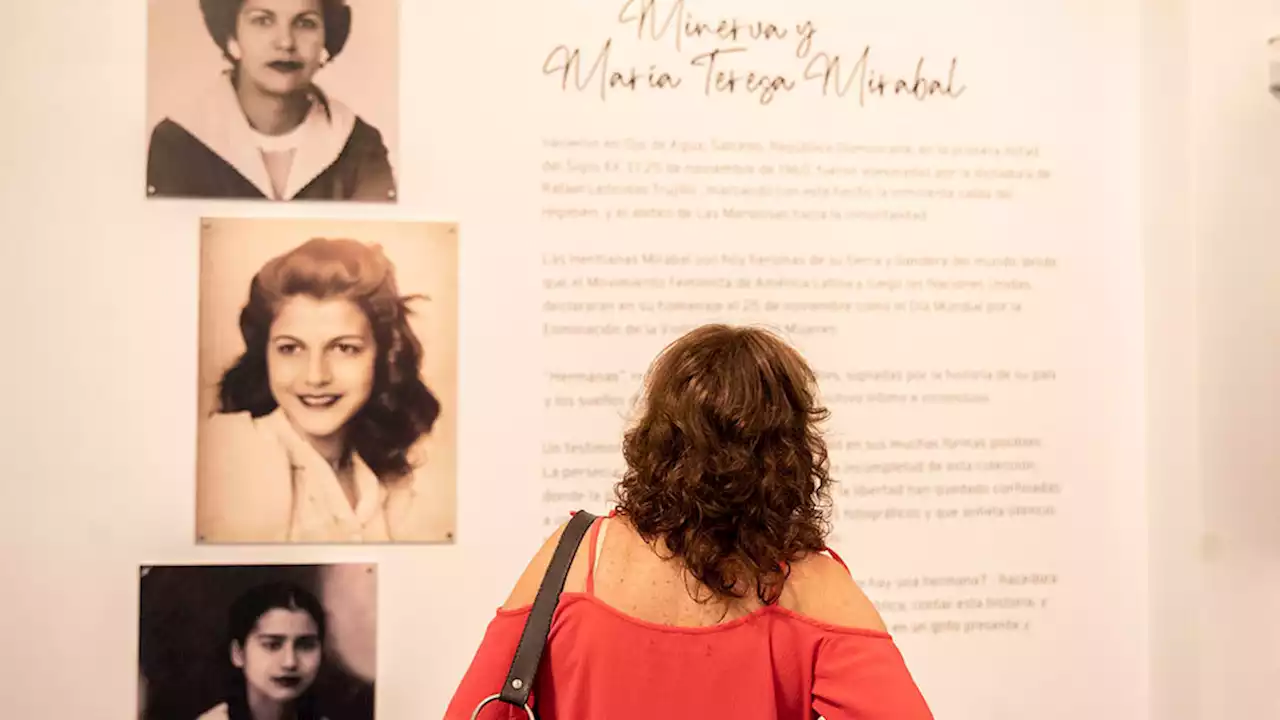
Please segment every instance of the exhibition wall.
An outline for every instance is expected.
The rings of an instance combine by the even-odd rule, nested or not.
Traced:
[[[1142,183],[1147,301],[1147,416],[1151,582],[1151,713],[1152,718],[1274,717],[1280,712],[1274,681],[1280,671],[1280,628],[1271,609],[1280,604],[1280,538],[1271,519],[1277,500],[1280,454],[1272,440],[1280,398],[1274,367],[1280,340],[1276,317],[1274,229],[1270,225],[1270,202],[1280,181],[1280,138],[1273,129],[1280,120],[1280,101],[1271,88],[1278,76],[1273,38],[1280,33],[1280,4],[1270,0],[1235,0],[1229,3],[1147,2],[1143,16],[1143,66]]]
[[[1274,88],[1280,80],[1280,52],[1272,39],[1280,34],[1280,3],[1273,0],[1239,0],[1229,3],[1192,2],[1189,20],[1189,178],[1195,253],[1199,346],[1199,420],[1204,537],[1201,549],[1205,600],[1201,650],[1204,717],[1280,717],[1280,697],[1274,685],[1280,674],[1280,626],[1274,611],[1280,604],[1280,529],[1274,514],[1280,503],[1280,448],[1274,440],[1280,413],[1280,314],[1280,251],[1276,247],[1275,200],[1280,181],[1280,99]]]
[[[1276,706],[1266,682],[1277,674],[1278,533],[1269,522],[1280,455],[1267,441],[1280,393],[1267,199],[1278,178],[1280,100],[1268,94],[1266,37],[1280,32],[1275,0],[1027,2],[910,0],[880,7],[823,0],[720,0],[511,3],[354,0],[346,47],[314,35],[316,65],[279,70],[278,83],[311,71],[325,95],[286,146],[252,134],[219,84],[219,68],[254,55],[252,42],[218,48],[191,0],[57,0],[11,8],[17,32],[3,48],[9,142],[3,167],[7,325],[17,344],[6,363],[5,603],[5,706],[14,717],[146,717],[164,706],[193,714],[218,701],[207,676],[237,591],[267,578],[331,617],[332,653],[316,675],[352,712],[382,719],[440,717],[488,623],[534,550],[573,509],[607,510],[628,410],[650,358],[685,329],[709,321],[768,324],[800,348],[819,372],[837,488],[832,543],[881,612],[938,718],[1266,718]],[[348,423],[366,438],[348,505],[321,459],[280,458],[265,450],[323,425]],[[346,315],[340,305],[288,305],[286,288],[308,283],[416,296]],[[322,382],[335,389],[299,399],[292,428],[271,401],[288,366],[296,383]],[[263,349],[255,312],[287,307],[298,332]],[[191,668],[172,668],[158,639],[180,626],[185,647],[213,643]],[[262,142],[264,157],[291,156],[306,178],[284,181],[239,142]],[[355,396],[382,405],[373,431],[343,412]],[[326,342],[341,350],[329,364],[287,364]],[[354,160],[327,134],[334,126],[365,144]],[[252,356],[272,352],[269,382]]]
[[[1203,681],[1201,658],[1203,539],[1197,407],[1199,384],[1195,239],[1191,226],[1189,105],[1190,95],[1187,80],[1191,65],[1187,2],[1144,1],[1139,43],[1142,51],[1140,144],[1142,228],[1145,298],[1145,382],[1148,534],[1150,708],[1148,717],[1184,720],[1219,717],[1202,712],[1200,689]]]

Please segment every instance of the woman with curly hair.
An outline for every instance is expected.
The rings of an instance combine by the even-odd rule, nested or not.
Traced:
[[[395,183],[388,153],[380,132],[314,83],[314,76],[342,53],[352,29],[352,13],[345,0],[198,0],[207,31],[229,65],[225,75],[158,123],[151,134],[147,173],[148,195],[175,197],[392,201],[395,196]]]
[[[616,490],[618,505],[608,518],[596,519],[569,571],[533,691],[542,720],[686,718],[873,720],[928,720],[933,716],[874,607],[853,581],[842,561],[825,546],[830,485],[827,450],[818,426],[827,414],[816,398],[815,376],[800,355],[773,335],[760,329],[708,324],[681,337],[658,357],[648,374],[640,415],[623,439],[626,467]],[[500,690],[538,589],[564,527],[560,527],[535,556],[492,622],[445,715],[448,720],[469,718],[482,701]],[[481,709],[478,718],[525,718],[524,710],[492,702]]]
[[[379,248],[351,240],[313,239],[265,264],[254,277],[238,323],[246,350],[220,378],[218,411],[201,428],[196,531],[203,542],[382,542],[426,539],[416,517],[415,461],[442,408],[421,378],[422,347],[409,323],[408,298],[399,295],[393,266]]]

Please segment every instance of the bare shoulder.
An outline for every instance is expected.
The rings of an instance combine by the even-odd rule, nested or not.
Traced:
[[[567,524],[565,523],[559,526],[542,544],[533,556],[517,581],[503,607],[508,610],[521,608],[532,604]],[[564,592],[578,592],[584,589],[587,568],[586,547],[588,543],[584,537],[568,574],[564,588]]]
[[[813,553],[794,563],[780,602],[783,607],[816,621],[848,628],[886,631],[886,627],[877,609],[853,579],[843,565],[825,553]]]

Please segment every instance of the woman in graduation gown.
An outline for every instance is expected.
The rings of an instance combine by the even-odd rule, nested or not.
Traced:
[[[345,0],[199,0],[206,28],[231,68],[157,124],[151,135],[147,171],[148,195],[174,197],[391,201],[396,197],[396,185],[388,154],[380,132],[313,82],[316,73],[340,54],[350,34],[353,16]]]

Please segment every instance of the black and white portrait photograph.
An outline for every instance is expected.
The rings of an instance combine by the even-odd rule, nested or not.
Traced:
[[[331,565],[170,565],[142,567],[140,571],[138,717],[142,720],[370,720],[375,717],[377,638],[377,568],[370,564],[335,564]]]
[[[453,542],[456,518],[457,318],[457,228],[448,223],[363,220],[208,218],[201,221],[201,240],[196,525],[198,543],[394,543]]]
[[[398,2],[394,0],[150,0],[148,19],[147,147],[147,193],[149,197],[392,202],[397,198],[398,41]]]

